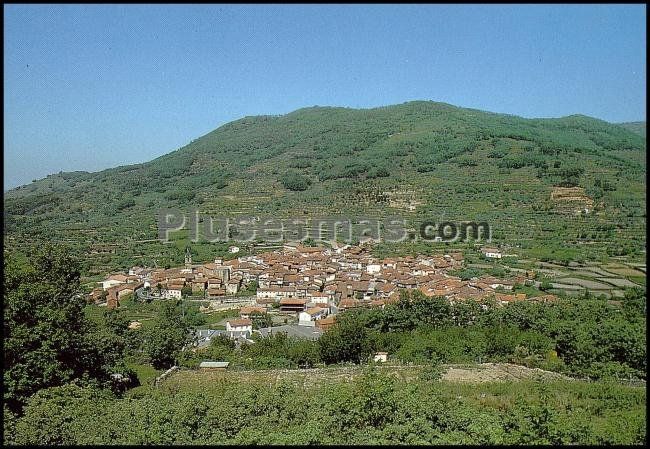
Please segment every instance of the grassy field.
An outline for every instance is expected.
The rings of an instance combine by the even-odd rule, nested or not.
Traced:
[[[131,360],[127,360],[126,363],[127,368],[131,369],[135,372],[140,383],[140,386],[130,389],[128,393],[131,396],[136,396],[140,394],[145,393],[151,389],[156,378],[162,374],[165,370],[157,370],[149,364],[138,363],[137,361]]]
[[[205,313],[206,323],[203,325],[199,326],[199,328],[206,328],[217,329],[221,328],[225,329],[225,320],[231,318],[235,318],[239,316],[239,309],[230,309],[228,310]]]

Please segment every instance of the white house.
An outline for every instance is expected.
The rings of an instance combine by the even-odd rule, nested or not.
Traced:
[[[315,321],[312,321],[312,317],[309,313],[305,312],[300,312],[299,315],[299,320],[298,325],[303,326],[315,326]]]
[[[386,352],[376,352],[373,357],[373,361],[376,362],[385,362],[387,361],[388,353]]]
[[[236,338],[241,336],[248,337],[252,334],[252,321],[249,319],[233,319],[226,322],[226,331],[231,338]]]
[[[262,288],[258,288],[256,295],[258,299],[274,299],[276,298],[276,294],[274,290],[270,289]]]
[[[181,290],[178,288],[168,288],[170,289],[163,290],[162,293],[162,297],[166,299],[170,299],[174,298],[177,299],[181,299],[182,295]]]
[[[368,264],[366,268],[367,273],[371,274],[378,273],[381,271],[381,264],[375,263],[371,263],[373,264]]]
[[[485,257],[490,258],[494,258],[498,259],[502,258],[502,254],[500,250],[496,248],[482,248],[481,251]]]
[[[295,287],[271,286],[267,288],[258,288],[256,295],[258,299],[274,299],[276,300],[284,298],[292,298],[297,296],[296,289]]]
[[[502,288],[505,290],[509,290],[509,291],[513,290],[514,286],[512,283],[505,281],[492,281],[492,282],[488,284],[492,289]]]
[[[328,309],[320,307],[314,307],[299,313],[299,325],[308,326],[315,326],[315,321],[324,317],[327,316]]]
[[[120,274],[116,274],[108,277],[103,281],[99,281],[99,282],[102,286],[103,290],[106,290],[116,285],[122,284],[126,283],[128,279],[126,275]]]
[[[315,302],[319,302],[328,303],[332,296],[322,292],[309,292],[306,297],[310,299],[310,302],[317,303]]]
[[[144,268],[136,266],[130,268],[128,274],[131,276],[140,276],[143,274]]]
[[[237,293],[239,289],[239,284],[240,286],[239,280],[230,280],[226,285],[226,292],[227,294],[231,294],[233,295]]]

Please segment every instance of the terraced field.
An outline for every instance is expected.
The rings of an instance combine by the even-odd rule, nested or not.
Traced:
[[[305,387],[309,387],[327,383],[335,383],[343,381],[349,381],[363,374],[365,368],[358,366],[332,367],[297,370],[266,370],[242,371],[226,370],[222,371],[180,370],[175,372],[159,384],[159,389],[177,391],[185,386],[198,387],[209,389],[218,386],[220,382],[229,381],[275,385],[285,381]],[[541,381],[572,380],[560,374],[538,369],[532,369],[522,366],[505,363],[485,363],[472,365],[443,365],[441,380],[447,382],[476,383],[533,380]],[[402,381],[416,380],[424,368],[419,366],[403,366],[377,365],[376,369],[389,374]]]
[[[596,295],[601,295],[607,298],[616,298],[624,296],[624,288],[645,287],[645,265],[631,262],[604,265],[593,262],[583,264],[571,263],[569,267],[556,264],[531,260],[516,260],[516,264],[524,264],[526,268],[511,267],[512,262],[504,258],[504,261],[488,263],[480,263],[470,262],[466,264],[471,268],[479,268],[488,272],[496,267],[504,268],[514,273],[520,273],[524,274],[530,271],[536,272],[539,278],[545,279],[551,283],[551,293],[564,293],[574,295],[583,295],[586,290]],[[533,283],[535,287],[539,288],[543,280],[538,280]]]
[[[613,265],[605,265],[598,267],[579,266],[571,267],[566,267],[562,270],[557,268],[553,270],[549,270],[546,274],[552,274],[551,281],[555,292],[564,292],[570,294],[583,294],[586,289],[597,295],[602,295],[608,298],[618,298],[622,297],[624,288],[635,287],[643,287],[646,283],[643,281],[639,282],[639,278],[645,279],[645,273],[642,271],[625,264],[618,264],[614,267],[626,267],[624,268],[611,268]]]

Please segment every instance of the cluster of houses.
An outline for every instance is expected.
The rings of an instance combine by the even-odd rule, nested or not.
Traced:
[[[309,247],[296,244],[285,244],[282,249],[225,261],[216,258],[213,263],[194,265],[187,255],[185,267],[166,269],[148,269],[134,266],[127,274],[120,273],[108,276],[91,294],[93,300],[106,302],[109,307],[118,307],[120,299],[142,287],[161,298],[180,298],[184,290],[208,299],[216,299],[234,295],[254,281],[258,284],[254,307],[241,309],[240,321],[228,323],[230,335],[250,333],[250,313],[264,313],[270,309],[296,315],[300,326],[318,327],[323,331],[333,324],[334,317],[338,312],[357,307],[382,307],[399,299],[399,289],[417,289],[427,296],[443,296],[452,301],[495,299],[501,304],[527,299],[525,294],[512,292],[515,285],[525,283],[528,276],[519,276],[509,279],[501,279],[488,275],[468,280],[463,280],[448,273],[463,266],[463,254],[459,252],[430,256],[409,256],[379,259],[374,257],[367,246],[346,246],[335,249],[323,247]],[[501,252],[495,248],[482,248],[485,257],[500,258]],[[534,299],[551,300],[552,295]]]
[[[183,295],[183,290],[188,288],[192,295],[200,296],[209,299],[238,294],[242,285],[246,285],[258,275],[257,266],[236,260],[224,262],[220,259],[215,259],[214,263],[210,263],[199,265],[192,265],[191,258],[186,257],[185,267],[165,269],[155,269],[139,267],[132,267],[127,274],[119,273],[108,276],[104,281],[100,281],[101,287],[94,288],[89,297],[96,302],[106,302],[109,308],[117,307],[124,296],[134,293],[138,289],[143,288],[147,289],[149,295],[162,299],[180,299]]]

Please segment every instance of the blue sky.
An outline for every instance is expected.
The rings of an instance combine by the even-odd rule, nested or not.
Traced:
[[[372,107],[414,100],[435,100],[462,106],[529,117],[556,117],[579,113],[614,122],[646,120],[646,5],[431,5],[70,5],[4,5],[4,189],[61,171],[83,170],[92,171],[125,164],[143,162],[176,149],[223,124],[248,115],[281,114],[312,105]]]

